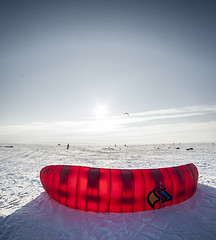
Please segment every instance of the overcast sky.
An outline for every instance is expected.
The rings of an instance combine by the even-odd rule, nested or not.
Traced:
[[[113,144],[118,143],[153,143],[203,141],[216,141],[216,45],[216,4],[215,0],[192,1],[135,1],[64,1],[0,0],[0,143],[36,142],[105,143]],[[127,111],[129,115],[123,115]]]

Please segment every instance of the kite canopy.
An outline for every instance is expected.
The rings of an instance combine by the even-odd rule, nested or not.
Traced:
[[[40,177],[43,187],[50,196],[57,201],[62,204],[75,209],[98,212],[132,212],[156,209],[180,203],[191,197],[196,192],[198,177],[198,170],[193,163],[176,167],[153,169],[114,169],[94,168],[78,166],[60,165],[53,165],[44,167],[40,173]]]
[[[123,114],[129,116],[129,114],[130,113],[126,112]]]

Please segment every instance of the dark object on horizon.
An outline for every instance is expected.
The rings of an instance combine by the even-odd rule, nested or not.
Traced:
[[[11,145],[9,146],[0,146],[1,147],[9,148],[13,148],[13,146]]]
[[[180,149],[178,146],[176,149]]]
[[[185,150],[193,150],[193,148],[188,148]]]
[[[69,144],[67,144],[67,151],[69,148]]]

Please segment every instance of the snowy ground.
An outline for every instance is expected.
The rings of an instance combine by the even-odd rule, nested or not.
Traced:
[[[27,240],[42,239],[50,240],[69,239],[174,239],[188,239],[192,240],[205,239],[212,240],[216,238],[216,144],[207,143],[205,144],[193,144],[151,145],[106,147],[100,146],[71,146],[67,151],[65,145],[56,146],[52,145],[14,145],[11,149],[2,144],[0,148],[0,240],[13,239]],[[180,204],[157,210],[144,212],[128,213],[105,213],[107,214],[80,211],[68,208],[56,202],[45,193],[40,182],[39,173],[42,167],[52,164],[66,164],[96,167],[119,168],[153,168],[175,166],[192,162],[197,166],[199,173],[199,182],[196,194],[190,199]],[[188,148],[193,148],[193,150],[185,150]]]

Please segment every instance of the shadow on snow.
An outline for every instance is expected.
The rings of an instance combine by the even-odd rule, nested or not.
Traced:
[[[10,215],[0,219],[0,240],[13,239],[31,240],[38,239],[54,240],[65,239],[155,239],[206,239],[210,240],[216,239],[216,189],[202,184],[198,184],[197,192],[192,198],[182,203],[162,209],[151,211],[131,213],[97,213],[81,211],[68,208],[56,202],[48,196],[45,192],[32,201]]]

